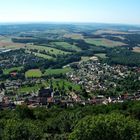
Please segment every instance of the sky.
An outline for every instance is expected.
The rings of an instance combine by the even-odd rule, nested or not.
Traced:
[[[114,23],[133,24],[140,24],[140,0],[0,0],[0,22],[82,22],[109,23]]]

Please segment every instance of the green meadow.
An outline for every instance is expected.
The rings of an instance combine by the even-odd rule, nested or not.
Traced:
[[[42,72],[38,69],[31,69],[33,70],[29,70],[25,73],[25,77],[28,78],[32,78],[33,77],[38,78],[42,76]]]
[[[4,69],[3,71],[5,75],[12,73],[10,72],[15,72],[22,71],[20,70],[24,67],[12,67],[14,68]]]
[[[62,74],[67,74],[65,73],[69,72],[73,70],[70,68],[63,68],[61,69],[48,69],[45,71],[45,75],[49,75]]]
[[[84,40],[86,41],[84,42],[98,46],[112,47],[122,46],[126,44],[123,43],[118,41],[113,41],[108,39],[102,38],[95,39],[89,38],[88,38]]]
[[[69,50],[76,51],[80,51],[81,49],[75,45],[72,45],[66,42],[54,42],[50,44],[53,46],[57,46],[63,49],[67,49],[69,52]]]
[[[54,48],[52,48],[47,46],[43,46],[39,45],[41,46],[37,45],[28,45],[27,48],[28,49],[30,50],[35,49],[42,51],[44,50],[50,53],[50,54],[59,55],[57,54],[61,55],[65,54],[69,54],[69,52],[67,52]]]

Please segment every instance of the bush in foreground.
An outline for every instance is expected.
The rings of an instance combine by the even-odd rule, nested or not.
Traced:
[[[140,124],[139,122],[128,117],[126,117],[120,114],[112,113],[114,114],[107,115],[89,116],[86,117],[79,122],[76,126],[73,132],[70,134],[69,139],[72,140],[139,140],[140,138]]]

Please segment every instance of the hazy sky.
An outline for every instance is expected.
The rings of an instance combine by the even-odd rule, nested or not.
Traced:
[[[120,23],[135,24],[140,24],[140,0],[0,0],[0,22],[34,22],[38,21],[38,22],[42,21],[47,22],[47,21],[54,22],[95,22],[116,23]]]

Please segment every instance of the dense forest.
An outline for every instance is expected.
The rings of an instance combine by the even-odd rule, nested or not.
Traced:
[[[67,139],[74,140],[107,140],[111,139],[118,140],[118,139],[123,140],[140,140],[140,102],[138,101],[134,102],[132,101],[130,102],[125,102],[121,104],[111,104],[107,106],[106,105],[86,106],[79,106],[77,105],[73,107],[67,107],[57,106],[53,106],[47,109],[42,107],[40,108],[30,109],[25,106],[17,106],[15,110],[5,110],[1,111],[0,116],[0,139],[5,140],[42,140],[40,139],[57,140]]]
[[[139,53],[136,53],[132,52],[126,48],[125,48],[121,47],[123,48],[119,48],[109,49],[107,52],[107,56],[110,58],[106,59],[106,61],[107,63],[112,64],[119,64],[133,67],[134,66],[140,66],[140,57]]]

